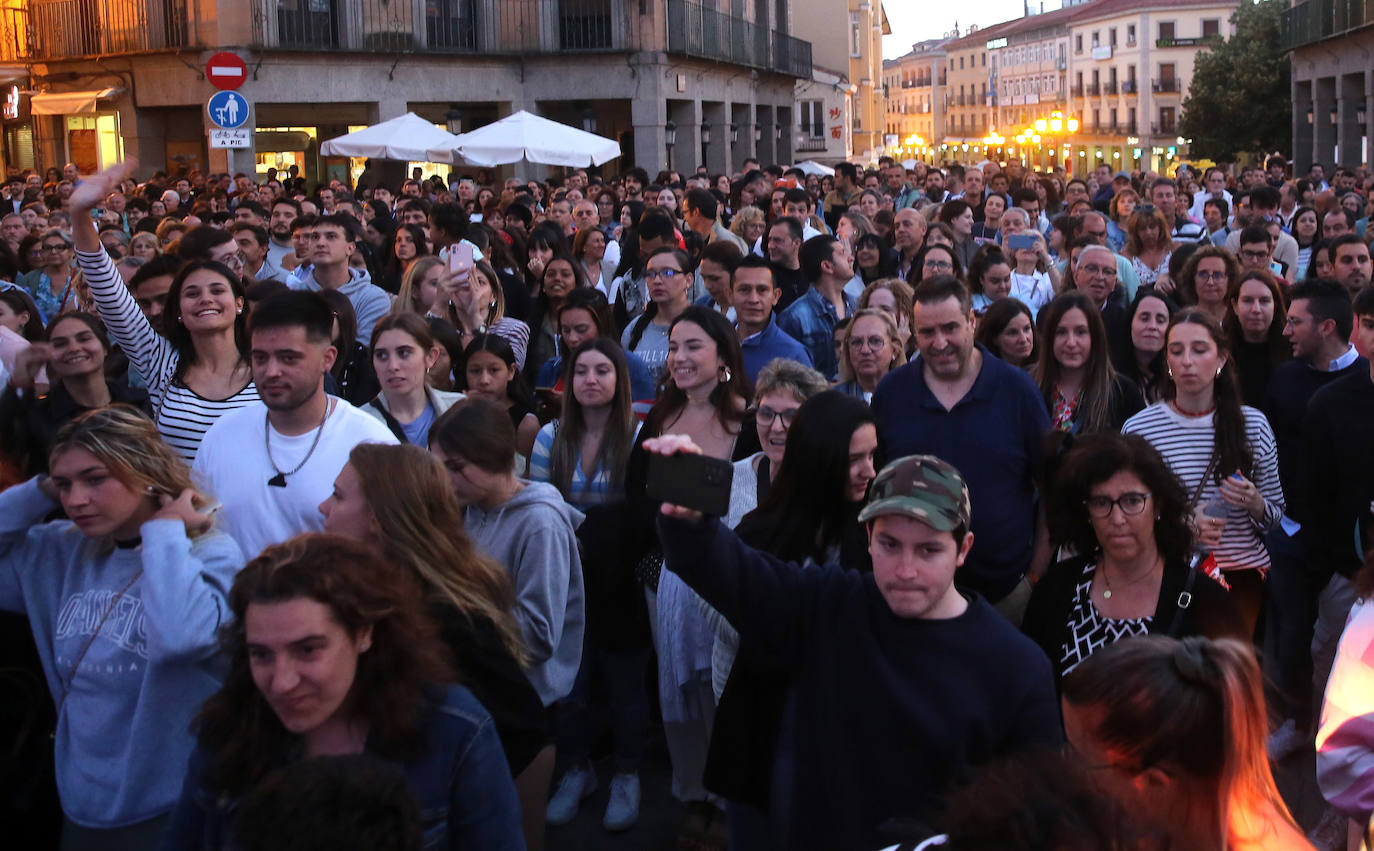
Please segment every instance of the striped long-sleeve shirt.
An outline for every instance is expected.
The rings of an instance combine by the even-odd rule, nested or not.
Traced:
[[[101,317],[111,337],[145,378],[158,430],[165,441],[188,463],[193,461],[204,434],[223,414],[259,400],[259,395],[253,382],[233,395],[223,400],[206,399],[189,388],[177,375],[179,354],[169,341],[155,331],[132,297],[108,254],[103,251],[90,253],[78,251],[77,257]],[[168,305],[169,316],[175,314],[175,305]]]
[[[1246,475],[1257,487],[1265,502],[1264,515],[1256,521],[1241,507],[1228,505],[1228,515],[1221,539],[1213,553],[1221,571],[1255,568],[1267,569],[1271,562],[1261,537],[1278,523],[1286,505],[1278,474],[1276,443],[1271,426],[1261,411],[1243,405],[1247,439],[1254,458],[1254,471]],[[1157,449],[1180,480],[1191,498],[1210,465],[1215,439],[1214,416],[1188,417],[1177,412],[1169,402],[1158,402],[1127,420],[1122,429],[1123,433],[1141,435]],[[1203,486],[1197,500],[1198,505],[1221,499],[1220,488],[1213,475]],[[1220,470],[1222,479],[1236,471]]]
[[[1316,743],[1317,751],[1317,777],[1322,794],[1332,806],[1362,824],[1367,823],[1374,808],[1374,606],[1366,601],[1356,603],[1349,614],[1327,686]]]

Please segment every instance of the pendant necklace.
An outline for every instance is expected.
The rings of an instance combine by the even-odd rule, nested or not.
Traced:
[[[324,417],[316,430],[309,450],[299,464],[288,472],[284,472],[278,469],[271,455],[270,442],[271,427],[270,422],[270,415],[265,418],[264,444],[269,464],[276,474],[268,480],[267,484],[272,487],[284,488],[288,485],[286,478],[297,473],[308,461],[317,447],[324,428],[333,406],[333,400],[327,401]]]
[[[1101,570],[1101,574],[1105,587],[1102,594],[1104,600],[1109,600],[1112,596],[1112,591],[1110,585],[1110,581],[1106,570]],[[1153,575],[1153,569],[1143,575],[1132,580],[1125,585],[1128,587],[1134,585]]]

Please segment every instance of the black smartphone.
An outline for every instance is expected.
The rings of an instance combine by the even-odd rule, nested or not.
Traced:
[[[726,461],[699,454],[678,454],[667,456],[653,454],[649,461],[646,494],[651,500],[669,503],[698,511],[709,516],[722,517],[728,513],[733,471],[732,465]]]

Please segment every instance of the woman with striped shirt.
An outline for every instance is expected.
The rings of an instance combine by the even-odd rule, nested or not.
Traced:
[[[160,436],[185,460],[192,461],[205,433],[222,414],[259,400],[247,357],[248,344],[243,312],[244,290],[241,277],[217,262],[193,262],[178,272],[167,294],[162,333],[155,330],[130,293],[102,245],[89,211],[100,203],[132,169],[133,163],[123,163],[82,180],[69,199],[78,259],[98,311],[111,336],[145,379]]]
[[[1217,323],[1195,308],[1188,308],[1173,316],[1166,334],[1165,360],[1168,372],[1161,388],[1162,400],[1127,420],[1121,431],[1143,435],[1161,454],[1191,495],[1196,548],[1211,551],[1251,633],[1263,601],[1263,579],[1271,563],[1262,537],[1278,523],[1286,505],[1278,477],[1276,441],[1264,414],[1243,404],[1225,336]]]

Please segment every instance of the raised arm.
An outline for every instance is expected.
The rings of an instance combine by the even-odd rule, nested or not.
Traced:
[[[101,244],[95,223],[90,214],[128,175],[136,164],[132,161],[126,161],[82,180],[68,200],[78,263],[90,288],[97,309],[113,340],[130,359],[148,382],[150,393],[158,403],[175,364],[175,355],[170,343],[155,331],[136,303],[119,274],[112,259]]]

